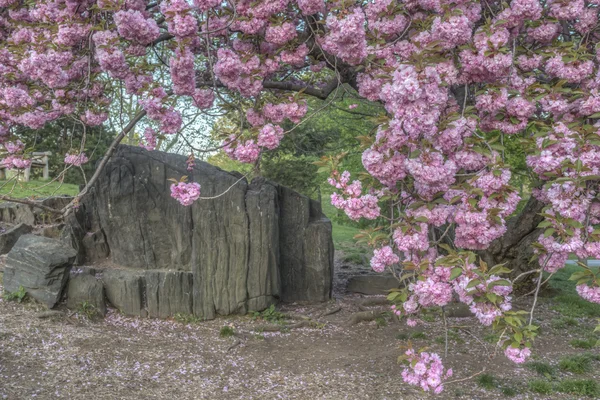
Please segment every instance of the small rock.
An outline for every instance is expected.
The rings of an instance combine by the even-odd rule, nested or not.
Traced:
[[[69,276],[69,272],[76,255],[76,251],[59,240],[28,234],[20,237],[8,254],[4,274],[4,282],[5,290],[9,292],[16,292],[21,285],[31,297],[45,304],[50,308],[54,307],[60,298]]]
[[[446,313],[449,318],[459,318],[472,317],[473,315],[470,310],[468,305],[461,303],[453,303],[446,306]]]
[[[387,294],[390,289],[398,288],[399,284],[398,280],[391,275],[374,275],[355,276],[350,278],[347,286],[347,291],[369,295],[374,295]]]
[[[92,275],[88,274],[80,274],[70,279],[67,290],[67,307],[74,310],[81,308],[84,302],[94,307],[97,313],[102,316],[106,316],[106,305],[104,297],[104,288],[102,282],[97,279]]]
[[[0,235],[0,254],[7,254],[12,248],[20,237],[31,232],[33,228],[29,225],[21,223],[11,229],[1,234]]]

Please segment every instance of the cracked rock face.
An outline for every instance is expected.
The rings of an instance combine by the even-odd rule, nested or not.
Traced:
[[[99,180],[82,202],[75,216],[71,217],[62,237],[78,249],[77,264],[87,264],[106,257],[114,271],[107,267],[102,275],[108,300],[125,313],[144,316],[168,317],[178,313],[193,314],[206,320],[218,316],[264,309],[278,300],[316,302],[327,301],[331,295],[333,267],[333,247],[330,222],[322,213],[318,203],[289,189],[260,178],[249,183],[238,174],[229,173],[198,160],[192,172],[187,171],[187,157],[121,145],[106,166]],[[185,174],[189,180],[200,183],[203,197],[220,196],[214,199],[196,201],[190,208],[182,206],[170,196],[170,179],[178,180]]]
[[[8,254],[4,274],[4,287],[7,292],[16,292],[22,286],[30,296],[43,303],[49,308],[53,307],[60,301],[63,290],[68,279],[69,271],[75,259],[76,251],[69,246],[59,240],[30,234],[26,234],[20,237]]]

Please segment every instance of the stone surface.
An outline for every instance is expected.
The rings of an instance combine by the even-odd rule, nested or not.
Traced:
[[[103,273],[101,278],[103,282],[107,299],[112,305],[124,313],[129,315],[142,316],[146,316],[144,304],[144,293],[145,281],[143,271],[139,271],[118,269],[106,269]]]
[[[0,219],[4,222],[15,224],[23,223],[29,225],[33,225],[36,223],[36,219],[35,215],[31,206],[17,203],[3,202],[5,203],[0,203]]]
[[[349,279],[346,291],[368,295],[376,295],[387,294],[390,289],[399,287],[399,281],[391,275],[387,274],[383,275],[374,275],[370,274],[368,275],[354,276]]]
[[[21,223],[1,234],[0,235],[0,254],[7,254],[12,248],[17,241],[22,235],[27,234],[31,232],[33,228],[29,225]]]
[[[78,274],[70,278],[67,287],[67,307],[71,309],[76,310],[80,308],[84,302],[93,306],[99,315],[104,316],[106,315],[106,306],[103,283],[94,276],[90,274],[85,274]]]
[[[28,204],[15,203],[11,202],[0,203],[0,221],[15,224],[25,223],[29,225],[46,224],[52,223],[56,216],[50,214],[46,211]],[[60,210],[72,200],[72,197],[64,196],[55,196],[39,201],[42,205]]]
[[[248,311],[262,310],[275,303],[280,294],[279,255],[279,207],[276,187],[268,184],[262,180],[255,180],[246,194],[246,204],[248,212],[250,238],[250,251],[248,265],[248,279],[247,283],[248,293]]]
[[[5,290],[12,292],[17,291],[22,285],[30,296],[42,302],[51,308],[60,300],[63,289],[68,279],[70,269],[76,256],[76,251],[59,240],[29,234],[21,236],[8,254],[4,274],[4,282]]]
[[[148,312],[148,316],[153,317],[165,318],[180,313],[185,315],[189,315],[193,313],[193,277],[190,272],[182,271],[169,271],[149,270],[145,272],[146,294],[146,307]]]
[[[78,250],[77,264],[101,261],[107,255],[105,262],[128,274],[125,282],[116,283],[110,274],[125,274],[107,270],[108,278],[103,278],[109,300],[124,312],[139,315],[146,309],[151,316],[165,316],[187,311],[187,277],[191,276],[191,313],[201,318],[210,319],[218,315],[242,314],[252,310],[262,310],[277,301],[325,301],[330,299],[333,268],[333,249],[330,223],[322,213],[317,203],[289,189],[263,179],[255,179],[250,185],[240,174],[227,172],[198,160],[192,171],[187,171],[187,157],[120,145],[73,217],[69,217],[61,238]],[[170,179],[178,179],[184,175],[201,184],[203,198],[218,197],[198,201],[189,207],[182,206],[170,196]],[[124,296],[134,296],[135,300],[125,302]],[[178,275],[163,275],[165,270]]]
[[[282,300],[287,302],[304,301],[325,301],[330,298],[333,278],[333,244],[331,234],[332,230],[330,221],[322,214],[319,203],[283,186],[279,186],[278,191],[281,210],[280,235],[280,253],[281,259],[280,270],[282,285]]]
[[[41,235],[46,237],[58,239],[60,238],[62,230],[64,229],[64,224],[55,224],[50,226],[46,226],[42,228]]]
[[[90,232],[84,236],[81,242],[85,256],[86,262],[95,262],[102,261],[106,260],[109,255],[110,251],[103,230],[99,230],[95,232]]]

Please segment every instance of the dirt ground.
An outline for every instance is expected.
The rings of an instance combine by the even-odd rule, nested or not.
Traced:
[[[334,300],[327,304],[313,305],[287,305],[279,310],[292,315],[300,314],[313,318],[305,327],[279,332],[264,331],[274,324],[246,316],[223,318],[205,322],[182,323],[178,321],[130,318],[112,309],[104,320],[92,322],[80,315],[66,312],[41,319],[43,307],[33,302],[22,304],[0,299],[0,399],[371,399],[504,399],[574,399],[583,397],[556,393],[543,395],[530,392],[528,382],[541,377],[529,368],[511,363],[500,353],[491,361],[495,344],[484,340],[490,331],[481,327],[474,318],[448,318],[452,329],[447,357],[444,357],[443,325],[440,317],[412,328],[387,318],[351,325],[347,322],[359,310],[357,303],[360,297],[344,293],[338,280]],[[454,381],[467,378],[485,369],[485,373],[493,376],[495,387],[485,389],[473,379],[447,384],[443,393],[437,396],[429,395],[403,382],[400,375],[402,368],[395,361],[409,341],[417,348],[426,347],[442,356],[446,367],[454,368]],[[578,318],[576,329],[557,327],[562,314],[553,310],[553,299],[542,298],[537,314],[543,332],[534,345],[535,359],[555,366],[565,354],[577,354],[583,352],[568,343],[593,330],[594,318]],[[573,377],[600,380],[600,362],[596,361],[591,372]],[[237,335],[231,337],[220,337],[222,326],[231,326]],[[335,268],[348,272],[349,267],[337,259]],[[528,306],[530,299],[515,302],[519,308]],[[568,378],[571,374],[562,371],[560,376]]]

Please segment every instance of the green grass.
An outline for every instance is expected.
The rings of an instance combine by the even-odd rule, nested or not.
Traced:
[[[581,271],[583,269],[575,265],[567,265],[554,274],[553,278],[549,281],[550,286],[562,292],[552,300],[557,304],[552,308],[565,316],[573,318],[590,317],[595,318],[600,317],[600,305],[586,301],[577,294],[575,289],[576,283],[573,281],[569,281],[569,277],[575,272]]]
[[[496,333],[487,333],[483,338],[483,340],[489,343],[495,344],[499,341],[500,337],[500,335]]]
[[[18,290],[14,292],[10,292],[6,291],[4,294],[4,299],[8,301],[15,301],[19,303],[21,303],[27,301],[28,297],[27,293],[24,288],[23,286],[19,286]]]
[[[569,341],[570,345],[576,348],[587,349],[591,349],[597,346],[598,339],[597,339],[593,337],[590,337],[586,339],[576,339]]]
[[[496,379],[493,375],[489,374],[480,374],[476,379],[477,385],[485,389],[493,389],[497,387],[498,386],[496,380]]]
[[[565,393],[576,395],[585,396],[596,398],[600,397],[600,384],[593,379],[567,379],[557,383],[556,390],[560,392]]]
[[[552,365],[543,362],[537,361],[532,361],[525,364],[527,368],[538,373],[539,374],[544,376],[549,377],[555,374],[555,368],[551,366]]]
[[[575,319],[571,317],[566,317],[564,316],[559,318],[555,318],[551,320],[551,324],[552,328],[559,329],[566,329],[579,326],[579,322]]]
[[[219,335],[224,338],[227,337],[231,337],[235,335],[235,331],[234,331],[233,327],[229,326],[224,326],[220,328],[220,331]]]
[[[553,386],[551,382],[545,380],[539,379],[528,382],[530,383],[529,384],[529,388],[532,392],[540,394],[549,394],[553,392]]]
[[[559,362],[560,369],[577,374],[581,374],[592,371],[592,362],[596,357],[590,354],[576,354],[562,357]]]
[[[0,181],[0,195],[4,195],[16,198],[43,198],[51,196],[68,195],[73,196],[80,192],[78,185],[68,184],[61,184],[58,182],[37,181],[33,180],[28,182]]]
[[[511,387],[504,387],[500,389],[504,396],[512,397],[516,396],[517,392],[517,390]]]
[[[423,332],[415,332],[410,335],[411,340],[412,339],[426,339],[427,337],[427,335]]]

